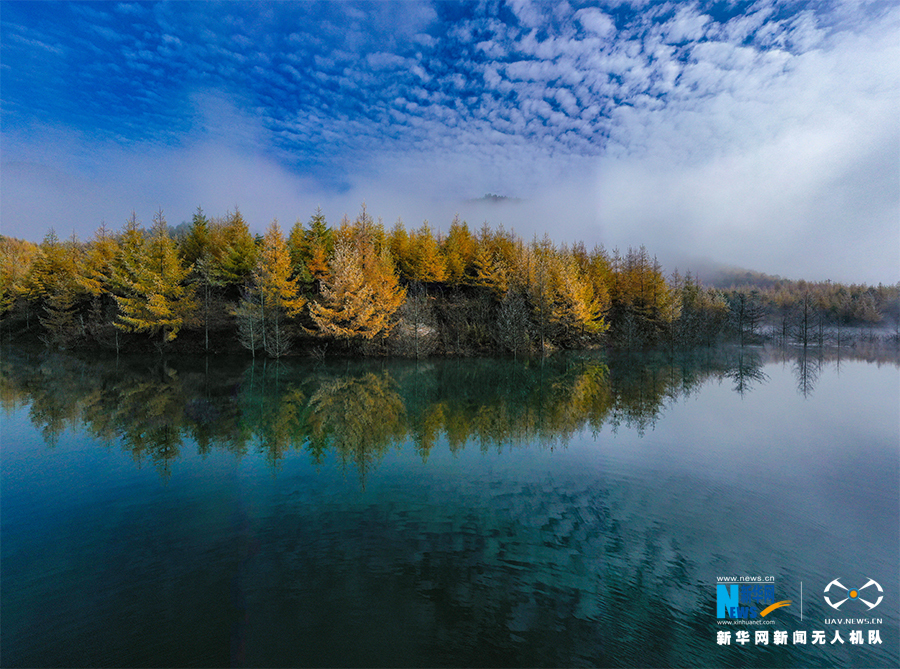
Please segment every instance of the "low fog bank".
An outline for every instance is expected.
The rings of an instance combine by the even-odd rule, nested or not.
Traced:
[[[484,224],[513,230],[526,241],[547,234],[558,244],[582,241],[588,248],[602,244],[609,250],[643,246],[669,271],[698,271],[716,263],[785,277],[847,282],[894,283],[900,279],[900,172],[898,131],[886,143],[856,147],[852,164],[840,165],[817,149],[804,151],[794,144],[690,162],[673,168],[653,159],[620,158],[561,160],[514,171],[497,164],[485,169],[456,157],[397,156],[392,167],[383,158],[357,174],[337,176],[311,168],[292,168],[256,147],[235,145],[214,138],[172,146],[136,145],[126,147],[68,137],[63,142],[52,136],[29,141],[13,137],[11,154],[23,159],[2,164],[2,234],[39,242],[52,226],[61,237],[91,238],[101,222],[116,231],[134,210],[145,225],[160,207],[171,226],[188,220],[199,205],[211,217],[239,207],[254,232],[261,232],[276,217],[286,229],[299,219],[305,223],[320,205],[329,223],[336,226],[344,215],[354,219],[364,201],[370,214],[390,228],[400,218],[410,230],[427,220],[434,230],[446,231],[457,214],[475,232]]]

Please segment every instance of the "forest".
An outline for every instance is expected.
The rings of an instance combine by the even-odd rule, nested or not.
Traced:
[[[102,226],[90,241],[60,239],[51,227],[40,244],[0,236],[0,334],[4,342],[43,342],[48,348],[250,354],[278,358],[288,355],[355,355],[413,357],[493,354],[530,355],[563,349],[666,347],[672,350],[712,345],[727,340],[744,345],[771,339],[798,346],[854,345],[862,338],[900,341],[900,283],[878,286],[785,280],[750,273],[731,286],[707,286],[689,272],[668,274],[644,246],[621,251],[552,241],[548,235],[527,242],[511,231],[486,224],[474,232],[456,217],[445,234],[425,223],[411,231],[399,220],[390,230],[363,207],[357,217],[330,227],[319,209],[305,225],[299,220],[285,233],[274,220],[263,235],[254,235],[238,209],[220,217],[207,217],[199,207],[190,221],[171,228],[160,210],[146,230],[133,213],[118,232]]]

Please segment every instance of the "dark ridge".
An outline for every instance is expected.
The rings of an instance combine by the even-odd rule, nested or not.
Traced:
[[[465,201],[469,203],[489,203],[493,204],[510,203],[519,203],[524,201],[524,200],[503,195],[498,195],[490,193],[486,193],[485,195],[479,198],[473,198]]]

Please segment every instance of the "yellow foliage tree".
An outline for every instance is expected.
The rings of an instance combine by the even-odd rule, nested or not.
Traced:
[[[97,231],[94,238],[86,247],[80,258],[80,270],[78,274],[78,280],[81,287],[89,296],[89,302],[86,327],[88,336],[97,343],[118,342],[118,330],[114,325],[118,307],[113,294],[115,283],[114,279],[116,259],[119,252],[119,245],[103,224]]]
[[[388,244],[395,264],[401,276],[407,279],[411,279],[415,272],[415,265],[410,237],[402,221],[399,218],[392,229],[388,239]]]
[[[85,295],[78,281],[81,249],[80,245],[74,237],[63,244],[52,228],[45,237],[32,263],[25,281],[25,291],[29,299],[40,304],[42,311],[39,319],[46,332],[45,342],[54,345],[65,345],[77,336],[76,312],[79,300]]]
[[[297,280],[292,278],[293,270],[290,251],[276,219],[270,226],[265,235],[254,272],[237,312],[242,342],[250,351],[255,351],[258,343],[273,357],[280,357],[289,351],[291,337],[287,328],[286,318],[297,317],[307,302],[301,295]]]
[[[371,339],[388,330],[392,324],[391,319],[404,300],[406,291],[400,287],[386,248],[377,255],[372,244],[367,244],[362,240],[356,242],[345,236],[336,241],[335,253],[330,266],[330,276],[322,284],[320,299],[310,303],[309,312],[318,329],[319,334],[345,340],[355,338]]]
[[[554,287],[555,292],[551,320],[560,325],[571,334],[596,335],[604,332],[609,328],[604,320],[603,315],[609,303],[596,293],[591,281],[581,273],[574,258],[570,257],[561,262]]]
[[[112,286],[115,261],[118,251],[118,245],[115,238],[109,234],[104,224],[97,230],[94,240],[89,243],[81,260],[81,270],[79,274],[79,282],[83,289],[94,297],[98,297],[110,291],[111,284]]]
[[[500,296],[505,295],[509,287],[509,269],[502,259],[495,257],[490,248],[481,244],[476,251],[473,263],[474,269],[473,283],[478,286],[489,288]]]
[[[120,293],[115,296],[120,310],[115,326],[126,332],[147,332],[151,336],[160,335],[162,344],[174,340],[195,307],[193,296],[184,282],[188,274],[188,269],[181,266],[173,240],[169,237],[166,222],[160,210],[156,215],[149,239],[145,239],[137,224],[134,214],[126,224],[117,260],[114,281]]]
[[[521,254],[517,254],[515,240],[501,228],[496,232],[492,232],[485,222],[478,237],[472,262],[473,272],[473,277],[472,281],[474,285],[491,289],[494,293],[501,297],[509,290],[513,267]]]
[[[326,277],[328,272],[328,259],[333,252],[333,235],[320,208],[317,208],[309,223],[308,229],[298,220],[291,230],[287,242],[293,268],[294,276],[303,282],[320,281]]]
[[[450,227],[448,235],[443,245],[443,253],[446,259],[447,282],[453,285],[458,285],[464,282],[472,270],[476,252],[476,242],[465,222],[460,223],[459,218],[455,217]]]
[[[445,279],[447,273],[446,268],[446,261],[434,237],[429,225],[426,220],[421,227],[414,234],[411,239],[413,263],[413,270],[412,279],[426,283],[441,282]]]
[[[0,318],[12,309],[17,299],[25,294],[26,288],[26,280],[33,260],[39,249],[31,242],[0,236]]]

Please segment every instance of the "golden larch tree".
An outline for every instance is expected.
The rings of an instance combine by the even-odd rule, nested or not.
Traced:
[[[80,327],[76,320],[77,305],[85,295],[78,281],[82,248],[74,236],[65,242],[61,242],[52,228],[42,242],[32,263],[25,281],[25,290],[28,298],[41,306],[40,321],[46,332],[45,343],[55,345],[65,345],[77,337]]]
[[[309,312],[318,329],[318,334],[345,340],[355,338],[371,339],[389,329],[392,317],[405,298],[405,289],[400,287],[386,248],[378,255],[371,245],[359,244],[346,237],[336,241],[334,257],[331,262],[330,275],[322,284],[320,299],[309,304]]]
[[[426,283],[442,282],[446,277],[446,261],[427,221],[425,221],[421,227],[412,235],[411,240],[413,263],[413,272],[412,279]]]
[[[460,223],[457,215],[451,224],[447,237],[444,241],[442,250],[446,260],[446,268],[447,272],[446,281],[452,285],[458,285],[464,282],[469,274],[474,270],[473,266],[476,250],[476,241],[465,222]]]
[[[184,282],[189,272],[179,261],[175,245],[169,236],[164,214],[160,210],[154,217],[154,222],[149,238],[144,238],[133,215],[123,233],[114,281],[118,284],[119,294],[115,296],[120,310],[115,326],[126,332],[147,332],[151,337],[159,334],[161,345],[174,340],[195,307],[192,293]]]
[[[25,281],[30,269],[33,260],[39,248],[31,242],[0,236],[0,318],[12,309],[17,299],[25,294]]]
[[[307,301],[301,296],[297,280],[292,278],[293,270],[290,251],[276,219],[270,226],[265,235],[251,280],[246,288],[237,312],[242,341],[251,351],[256,351],[257,335],[261,338],[261,345],[272,357],[280,357],[289,351],[291,340],[287,320],[300,314]]]

